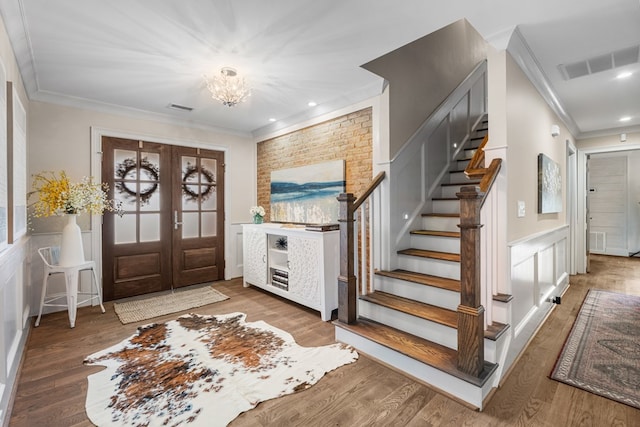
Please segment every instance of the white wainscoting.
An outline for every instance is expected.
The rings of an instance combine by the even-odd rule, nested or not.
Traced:
[[[568,258],[569,226],[564,226],[559,228],[523,239],[509,244],[510,292],[513,297],[509,310],[512,338],[511,346],[508,352],[504,368],[507,369],[514,361],[538,328],[554,305],[549,301],[551,297],[561,296],[569,285]]]
[[[24,237],[0,253],[0,316],[2,320],[2,328],[0,328],[0,425],[4,425],[4,419],[7,415],[10,397],[16,378],[29,330],[28,321],[30,313],[30,296],[31,290],[29,284],[29,237]]]
[[[242,224],[238,223],[234,223],[229,226],[229,230],[227,238],[231,244],[227,245],[229,252],[226,258],[225,279],[228,280],[234,278],[243,276],[243,231]]]

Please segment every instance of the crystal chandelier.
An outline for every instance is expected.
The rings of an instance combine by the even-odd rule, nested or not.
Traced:
[[[235,69],[229,67],[225,67],[220,70],[220,74],[211,78],[204,76],[208,89],[211,93],[213,99],[220,101],[224,106],[232,107],[237,104],[244,101],[250,96],[251,92],[244,79],[238,76]]]

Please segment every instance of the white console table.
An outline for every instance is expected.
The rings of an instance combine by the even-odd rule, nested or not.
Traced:
[[[328,231],[322,232],[308,231],[301,227],[271,223],[243,225],[243,256],[244,286],[254,285],[295,302],[319,311],[323,321],[330,320],[332,311],[338,307],[338,295],[337,284],[339,272],[339,231]]]

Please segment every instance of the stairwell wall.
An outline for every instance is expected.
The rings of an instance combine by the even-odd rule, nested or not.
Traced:
[[[566,216],[567,207],[565,201],[567,192],[566,147],[566,140],[575,140],[568,130],[547,104],[513,59],[507,53],[506,60],[506,113],[508,181],[508,228],[507,240],[512,241],[560,227],[567,223]],[[539,153],[544,153],[559,165],[561,170],[563,202],[562,210],[558,213],[538,214],[538,176],[537,161]],[[560,125],[560,135],[552,138],[550,129],[553,124]],[[523,217],[518,217],[518,201],[525,202],[525,213]]]

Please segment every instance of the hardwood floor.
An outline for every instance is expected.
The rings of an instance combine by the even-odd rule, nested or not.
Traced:
[[[483,412],[474,411],[361,354],[357,362],[330,373],[309,390],[262,403],[258,407],[239,416],[230,426],[550,426],[640,426],[640,410],[607,399],[552,380],[548,377],[589,287],[640,295],[640,258],[592,256],[591,274],[572,276],[571,286],[514,367],[504,383],[496,392]],[[121,325],[114,312],[112,303],[106,303],[107,314],[102,315],[97,307],[79,309],[75,330],[69,328],[66,312],[43,316],[40,327],[31,329],[9,426],[90,426],[84,408],[87,386],[86,376],[103,368],[83,366],[82,362],[85,356],[129,337],[139,324]],[[217,289],[229,296],[229,300],[192,310],[204,314],[220,314],[238,311],[247,312],[249,321],[262,319],[291,333],[299,344],[309,346],[334,342],[334,329],[330,322],[322,322],[318,313],[254,288],[243,288],[240,279],[215,284]],[[176,318],[175,314],[156,319],[162,321]]]

